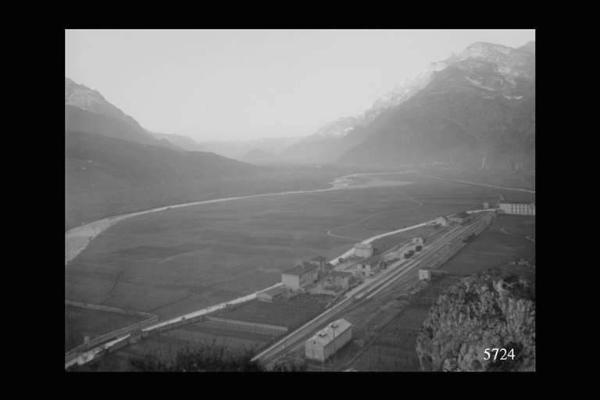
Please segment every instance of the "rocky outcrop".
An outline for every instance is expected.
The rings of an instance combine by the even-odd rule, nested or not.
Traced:
[[[533,273],[527,267],[523,267],[524,273],[508,272],[500,270],[487,271],[481,274],[463,279],[443,293],[431,309],[418,336],[416,349],[422,370],[429,371],[530,371],[535,370],[535,283]],[[494,360],[493,352],[489,360],[485,360],[484,353],[485,348],[495,348],[514,349],[514,359]]]

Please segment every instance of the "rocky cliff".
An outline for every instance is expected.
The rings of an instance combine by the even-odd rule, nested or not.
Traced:
[[[523,267],[519,272],[495,269],[464,279],[443,293],[431,309],[418,336],[416,348],[422,370],[431,371],[535,371],[535,286],[534,275],[530,267]],[[494,352],[489,360],[485,360],[484,353],[485,348],[497,348],[514,349],[514,359],[494,360]]]

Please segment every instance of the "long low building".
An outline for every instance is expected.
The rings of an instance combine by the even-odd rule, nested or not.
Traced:
[[[286,293],[286,287],[284,286],[276,286],[274,287],[264,291],[257,294],[257,298],[259,301],[268,302],[272,302],[277,299],[284,297]]]
[[[499,203],[499,207],[500,211],[507,214],[518,215],[530,215],[535,216],[535,203]]]
[[[326,360],[352,340],[352,325],[344,319],[340,319],[331,323],[326,327],[318,332],[312,337],[305,342],[305,352],[306,358],[323,362]]]

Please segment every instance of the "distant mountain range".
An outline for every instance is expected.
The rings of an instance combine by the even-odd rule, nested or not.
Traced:
[[[65,124],[67,130],[81,132],[97,134],[138,143],[155,145],[174,148],[170,142],[156,137],[143,128],[137,121],[106,100],[100,93],[85,86],[76,83],[69,78],[65,78]]]
[[[326,187],[340,173],[339,169],[325,169],[306,167],[290,167],[279,165],[275,168],[255,165],[225,157],[206,150],[215,148],[235,153],[242,159],[247,159],[256,164],[268,164],[279,161],[273,153],[290,144],[294,139],[283,138],[246,141],[241,143],[221,142],[199,143],[186,136],[151,132],[143,128],[139,123],[106,100],[101,94],[65,78],[65,119],[66,229],[104,217],[165,205],[229,196]]]
[[[343,118],[330,124],[281,152],[291,160],[316,163],[337,163],[362,166],[389,167],[408,164],[439,163],[483,168],[532,169],[535,161],[535,43],[531,42],[517,49],[495,44],[476,42],[463,51],[443,61],[434,63],[413,80],[408,81],[374,103],[371,108],[359,116]]]
[[[101,94],[67,78],[65,82],[65,113],[67,228],[88,220],[142,206],[149,207],[189,198],[190,194],[201,195],[202,189],[228,179],[242,179],[255,176],[259,171],[258,167],[209,152],[183,151],[184,144],[176,145],[175,140],[186,141],[185,137],[167,140],[164,135],[150,133],[135,120],[107,101]]]
[[[480,170],[534,171],[535,157],[535,43],[531,42],[517,49],[495,44],[479,42],[443,61],[434,63],[414,79],[404,82],[360,115],[341,118],[326,125],[313,134],[303,138],[273,138],[233,142],[199,142],[182,135],[149,132],[134,119],[109,102],[99,92],[65,78],[66,171],[67,181],[67,226],[124,211],[202,197],[207,192],[231,193],[243,187],[255,191],[268,186],[269,190],[306,184],[313,187],[322,183],[312,170],[266,169],[255,165],[295,163],[332,164],[346,168],[390,168],[411,164],[439,165]],[[263,174],[270,174],[268,183]]]

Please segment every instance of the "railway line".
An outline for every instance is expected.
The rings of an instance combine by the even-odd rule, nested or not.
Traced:
[[[387,288],[424,261],[435,261],[426,257],[436,254],[465,230],[463,226],[454,226],[449,231],[439,235],[433,243],[424,246],[422,251],[412,258],[407,260],[403,259],[392,264],[383,272],[347,293],[341,300],[291,334],[282,339],[252,359],[255,360],[268,360],[275,358],[295,344],[303,343],[302,339],[315,330],[334,316],[348,310],[349,307],[359,306],[363,301],[368,301],[374,296]],[[143,332],[149,332],[195,320],[199,317],[226,306],[255,298],[258,293],[271,288],[267,288],[243,297],[164,321],[142,329]],[[67,368],[75,364],[83,364],[89,362],[105,351],[128,340],[132,335],[128,333],[110,340],[81,354],[72,355],[65,360],[65,367]],[[369,243],[377,239],[424,226],[433,224],[435,220],[431,220],[420,224],[377,235],[363,241],[363,243]],[[471,214],[491,210],[473,210]],[[338,262],[339,257],[330,261],[333,265]],[[350,250],[340,257],[348,255],[352,250]],[[271,287],[281,285],[279,283]]]
[[[366,282],[347,293],[342,300],[296,330],[255,356],[252,360],[260,362],[268,367],[273,365],[280,359],[288,354],[297,350],[303,345],[305,340],[325,324],[334,319],[340,318],[342,313],[347,312],[356,307],[391,288],[394,284],[398,283],[410,273],[415,271],[417,266],[425,265],[431,267],[437,268],[464,245],[462,239],[485,228],[486,224],[486,216],[474,215],[474,221],[465,227],[461,225],[452,227],[449,231],[440,236],[435,242],[425,246],[422,251],[412,258],[407,260],[400,260],[388,267],[388,269],[375,278]]]

